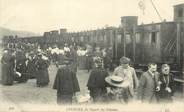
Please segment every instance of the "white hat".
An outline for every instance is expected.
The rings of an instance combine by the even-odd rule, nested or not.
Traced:
[[[8,50],[4,50],[3,53],[6,54],[8,53]]]
[[[21,77],[21,73],[16,71],[15,74],[19,77]]]
[[[79,95],[77,98],[77,102],[80,103],[84,103],[89,101],[90,99],[90,95],[88,94],[84,94],[86,95]]]
[[[124,81],[122,77],[118,76],[109,76],[105,78],[105,81],[111,85],[116,87],[120,87],[124,88],[128,87],[129,83],[128,81]]]
[[[44,56],[42,56],[43,61],[44,60],[48,60],[48,57]]]

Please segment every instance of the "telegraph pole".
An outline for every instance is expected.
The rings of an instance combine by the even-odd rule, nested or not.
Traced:
[[[159,18],[162,22],[163,20],[161,16],[154,3],[153,0],[150,0],[151,3],[156,12],[159,17]]]

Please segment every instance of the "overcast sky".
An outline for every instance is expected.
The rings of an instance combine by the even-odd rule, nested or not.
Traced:
[[[144,16],[142,12],[139,8],[137,3],[141,0],[0,0],[0,26],[16,30],[21,30],[30,31],[42,34],[45,31],[55,30],[62,28],[66,28],[70,31],[77,31],[95,29],[104,27],[105,25],[112,26],[120,26],[120,16],[139,16],[139,23],[151,23],[152,21],[156,22],[160,21],[158,16],[155,11],[151,5],[150,0],[144,0],[146,8]],[[173,5],[181,3],[184,3],[184,0],[153,0],[161,15],[163,19],[164,17],[168,21],[173,21]]]

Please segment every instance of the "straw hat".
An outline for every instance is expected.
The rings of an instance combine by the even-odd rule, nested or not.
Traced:
[[[88,94],[84,94],[86,95],[81,95],[77,96],[76,100],[77,100],[78,103],[86,103],[90,101],[90,95]]]
[[[105,78],[105,81],[109,84],[116,87],[120,87],[123,88],[128,87],[129,83],[126,81],[124,81],[122,77],[118,76],[109,76]]]

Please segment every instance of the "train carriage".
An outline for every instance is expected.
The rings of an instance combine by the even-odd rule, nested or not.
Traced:
[[[33,37],[29,38],[16,38],[23,42],[28,41],[32,43],[37,42],[43,45],[45,44],[50,45],[64,45],[66,42],[70,44],[74,43],[81,44],[87,44],[93,46],[98,46],[107,48],[108,47],[113,48],[113,57],[114,63],[118,64],[119,60],[122,56],[126,56],[130,58],[134,64],[134,68],[145,70],[148,62],[153,62],[158,63],[159,67],[162,63],[166,63],[171,65],[172,71],[175,74],[179,74],[180,79],[183,78],[182,71],[183,66],[184,62],[184,55],[183,51],[184,47],[184,4],[181,4],[174,6],[174,21],[171,22],[163,21],[159,23],[144,24],[138,25],[138,16],[126,16],[121,18],[121,27],[107,27],[100,29],[87,31],[75,32],[69,32],[65,29],[60,29],[60,31],[54,30],[49,32],[45,32],[43,36],[37,38]],[[10,37],[8,38],[4,38],[3,42],[12,42]]]

